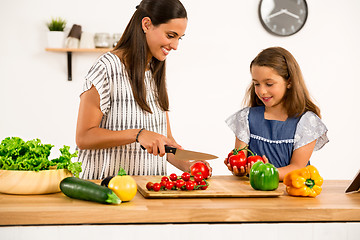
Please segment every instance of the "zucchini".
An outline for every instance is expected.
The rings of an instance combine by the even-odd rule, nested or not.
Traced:
[[[106,204],[107,203],[115,204],[119,204],[122,202],[119,198],[112,190],[108,188],[86,180],[80,179],[76,177],[67,177],[60,182],[60,188],[63,193],[68,197],[77,199],[97,202]]]

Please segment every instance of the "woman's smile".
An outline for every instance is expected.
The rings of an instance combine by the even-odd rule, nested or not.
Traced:
[[[165,55],[165,56],[169,54],[170,50],[167,50],[167,49],[163,47],[161,48],[163,52]]]

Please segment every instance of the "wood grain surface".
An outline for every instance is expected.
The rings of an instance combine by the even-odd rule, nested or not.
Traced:
[[[146,183],[150,181],[154,183],[156,182],[160,182],[162,176],[134,176],[138,186],[138,191],[146,198],[200,198],[227,197],[277,197],[283,194],[285,192],[281,189],[277,189],[273,191],[264,191],[254,190],[251,186],[249,181],[247,177],[239,178],[235,178],[232,176],[224,176],[221,178],[210,178],[208,181],[210,186],[205,190],[194,190],[190,191],[176,190],[161,190],[157,192],[153,191],[146,190]]]
[[[124,202],[119,205],[108,205],[68,198],[62,193],[39,195],[16,195],[0,194],[0,225],[4,226],[29,225],[41,225],[98,224],[177,223],[233,223],[276,222],[360,222],[360,193],[343,193],[351,180],[325,180],[322,193],[315,198],[288,196],[286,192],[279,197],[259,198],[248,198],[244,197],[238,198],[229,197],[213,198],[181,198],[159,199],[146,199],[139,192],[131,202]],[[213,176],[211,180],[226,178],[238,178],[233,176]],[[279,189],[284,191],[285,187],[281,182]]]

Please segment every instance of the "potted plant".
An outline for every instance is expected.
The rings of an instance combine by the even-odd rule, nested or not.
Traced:
[[[65,35],[64,30],[66,26],[66,20],[63,19],[59,17],[57,18],[52,18],[50,22],[47,23],[47,28],[48,26],[49,32],[47,33],[48,41],[48,48],[60,48],[64,47],[64,43]]]

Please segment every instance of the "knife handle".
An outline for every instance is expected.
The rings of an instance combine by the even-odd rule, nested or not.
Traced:
[[[177,149],[169,146],[167,145],[165,145],[165,151],[166,153],[170,153],[175,154]],[[143,150],[146,150],[146,148],[141,145],[140,145]]]
[[[165,151],[166,153],[170,153],[175,154],[177,149],[173,147],[171,147],[167,145],[165,145]]]

